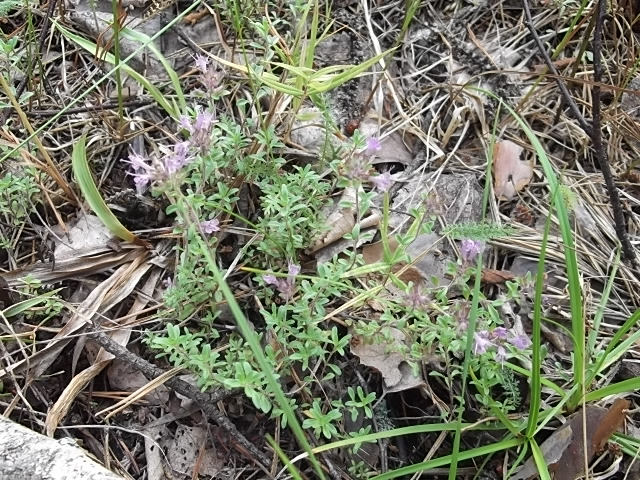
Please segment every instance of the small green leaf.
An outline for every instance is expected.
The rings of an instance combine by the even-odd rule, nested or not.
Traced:
[[[7,318],[13,317],[22,313],[29,309],[37,306],[42,303],[46,302],[48,299],[60,291],[62,289],[57,289],[38,296],[15,304],[3,310],[2,314]]]

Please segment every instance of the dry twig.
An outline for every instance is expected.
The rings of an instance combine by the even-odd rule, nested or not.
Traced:
[[[593,48],[594,76],[592,115],[593,117],[591,126],[583,116],[554,64],[546,51],[542,42],[534,27],[528,0],[523,0],[524,8],[528,27],[547,66],[553,74],[555,81],[570,109],[582,128],[589,135],[605,182],[613,212],[616,234],[622,246],[624,256],[634,269],[638,267],[637,259],[625,228],[625,220],[619,195],[602,141],[601,122],[601,104],[600,93],[601,89],[599,85],[602,75],[602,67],[600,55],[602,48],[602,27],[606,10],[606,4],[603,0],[599,0],[596,12],[596,25],[594,33]]]
[[[238,431],[234,424],[223,414],[219,411],[215,404],[229,395],[228,391],[221,390],[213,393],[204,393],[194,386],[176,377],[166,380],[165,384],[181,394],[197,402],[207,416],[231,435],[234,440],[254,456],[252,460],[268,474],[269,459],[257,447]],[[98,330],[89,331],[92,340],[109,352],[137,368],[148,378],[155,378],[165,373],[162,369],[155,366],[116,343],[107,335]]]

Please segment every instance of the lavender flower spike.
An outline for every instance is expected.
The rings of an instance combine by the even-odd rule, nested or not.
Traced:
[[[461,254],[462,260],[466,263],[470,263],[476,259],[479,254],[483,251],[484,247],[484,243],[478,240],[464,239],[461,244]]]
[[[263,279],[266,284],[273,285],[280,293],[280,297],[286,301],[291,300],[297,291],[296,282],[295,278],[300,273],[300,266],[295,264],[291,260],[288,265],[288,276],[285,278],[279,277],[269,274],[263,276]]]
[[[365,154],[369,156],[373,155],[377,152],[378,152],[383,148],[379,139],[375,137],[371,137],[367,139],[367,146],[365,152]]]

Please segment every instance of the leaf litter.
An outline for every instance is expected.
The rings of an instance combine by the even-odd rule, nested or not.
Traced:
[[[597,453],[601,452],[610,438],[624,423],[630,402],[624,399],[617,399],[609,409],[590,405],[572,415],[565,424],[558,429],[545,441],[540,446],[545,461],[553,475],[554,480],[576,480],[584,474],[585,464],[589,464]],[[532,456],[513,476],[511,480],[530,480],[537,477],[538,469]]]
[[[474,141],[473,129],[479,122],[484,131],[489,131],[482,103],[466,91],[456,91],[454,85],[439,80],[437,76],[457,74],[446,69],[455,64],[455,70],[464,70],[464,57],[448,62],[444,72],[438,70],[437,59],[433,62],[425,52],[430,50],[446,59],[453,56],[463,57],[460,53],[475,53],[471,57],[478,61],[476,50],[488,50],[492,65],[488,68],[480,67],[484,72],[497,69],[515,70],[518,55],[522,54],[523,62],[517,70],[527,71],[526,57],[531,57],[533,49],[520,47],[522,37],[518,38],[520,26],[502,25],[500,42],[505,44],[503,50],[516,59],[503,64],[493,50],[487,47],[490,43],[483,40],[470,50],[469,42],[458,43],[455,35],[448,35],[450,44],[443,55],[439,41],[430,41],[428,29],[434,30],[438,36],[442,33],[430,25],[427,17],[422,30],[411,28],[407,33],[407,40],[402,47],[403,60],[397,80],[381,83],[382,100],[375,108],[392,117],[388,123],[392,126],[414,124],[419,126],[412,131],[427,150],[422,167],[428,164],[428,169],[417,169],[407,181],[446,178],[445,184],[453,185],[453,178],[468,175],[467,185],[476,185],[483,173],[479,166],[483,160],[477,157],[478,148]],[[542,141],[552,137],[554,142],[544,143],[553,153],[554,168],[564,176],[580,198],[580,209],[586,209],[590,218],[585,218],[582,211],[575,212],[583,232],[577,232],[577,250],[581,271],[584,275],[586,295],[585,310],[591,314],[599,305],[599,293],[594,280],[605,278],[612,261],[609,253],[614,247],[609,208],[606,197],[599,189],[602,180],[597,172],[587,178],[583,172],[566,168],[567,156],[572,162],[576,152],[587,151],[585,135],[563,111],[559,113],[557,122],[546,124],[547,120],[533,111],[532,117],[541,123],[539,135]],[[150,261],[143,252],[135,251],[125,244],[126,251],[118,253],[98,244],[95,252],[87,252],[56,259],[56,268],[53,272],[50,265],[35,263],[7,273],[7,284],[13,287],[21,284],[19,279],[30,273],[48,283],[100,274],[109,282],[115,275],[123,281],[121,266],[142,260]],[[549,209],[547,194],[531,184],[533,173],[532,163],[521,159],[522,151],[504,141],[493,156],[499,160],[496,166],[494,190],[497,199],[509,200],[519,196],[526,211],[544,219]],[[635,286],[634,276],[625,265],[621,265],[619,276],[614,285],[610,304],[607,308],[607,321],[615,328],[616,322],[627,317],[637,301],[633,288],[626,289],[625,285]],[[517,235],[491,242],[493,247],[508,256],[514,254],[524,258],[537,258],[542,240],[540,232],[523,225]],[[462,25],[470,32],[480,32],[481,23],[488,19],[495,22],[495,11],[487,17],[481,4],[466,10],[449,5],[454,14],[445,21],[451,21],[449,33]],[[370,362],[370,368],[381,371],[385,388],[404,385],[403,360],[401,354],[377,365],[371,358],[375,354],[365,349],[361,363]],[[449,198],[444,202],[447,212],[437,219],[448,225],[457,224],[465,214],[478,215],[481,209],[465,201],[475,193],[465,194],[465,188],[452,186],[451,190],[462,194],[452,197],[460,202],[461,208]],[[549,452],[548,463],[559,464],[571,445],[578,427],[572,424],[554,442],[542,450]],[[91,302],[79,300],[83,317],[94,318],[103,314],[104,307],[114,305],[105,298],[107,288],[101,284],[95,289],[99,291]],[[609,146],[620,168],[628,168],[635,160],[624,144],[625,139],[615,136]],[[340,212],[335,218],[338,228],[321,247],[337,244],[340,238],[353,227],[352,212]],[[499,265],[495,264],[485,270],[485,282],[500,288],[510,279],[508,265]],[[553,28],[558,17],[548,5],[541,16],[536,19],[538,30]],[[561,265],[563,244],[551,239],[547,261],[550,266]],[[637,235],[637,213],[632,195],[629,227],[631,235]],[[412,184],[409,192],[417,201],[417,193],[430,190],[434,182]],[[62,336],[75,336],[82,331],[76,327],[80,319],[73,315],[71,325]],[[402,350],[404,341],[401,331],[394,332],[390,347]],[[398,154],[400,164],[406,165],[409,158],[404,150]],[[429,5],[439,15],[428,14],[440,21],[439,4]],[[500,206],[493,219],[498,221],[506,211]],[[191,458],[191,465],[185,463],[181,468],[195,472],[191,467],[197,461]],[[610,427],[592,438],[607,438]],[[585,92],[584,105],[589,106],[589,88],[585,87]],[[557,130],[559,126],[566,130],[562,139],[558,139]],[[383,28],[390,27],[386,17],[379,19]],[[166,428],[159,434],[169,438],[172,431]],[[345,248],[343,244],[330,254],[330,258]],[[147,459],[151,462],[153,448],[149,445]],[[474,76],[465,74],[458,79],[474,80]],[[102,118],[95,118],[94,123],[102,129]],[[383,6],[391,11],[398,6],[393,3]],[[432,243],[425,241],[420,249],[424,251]],[[159,479],[163,476],[161,468],[154,470]],[[421,379],[408,376],[407,384]],[[30,358],[36,365],[39,358],[36,354]],[[62,339],[56,335],[51,344],[57,343]],[[169,448],[183,448],[182,444],[176,443]],[[554,449],[562,453],[558,456],[550,455]],[[535,65],[529,65],[530,72],[535,74]],[[572,476],[578,469],[574,468],[567,473]],[[446,155],[438,148],[447,146]],[[200,433],[185,437],[201,438]],[[125,335],[130,331],[129,326],[124,325]],[[402,206],[396,203],[394,209],[403,210]],[[592,412],[595,407],[587,406],[587,412]],[[487,81],[491,84],[491,76],[486,74]],[[188,444],[191,449],[195,443],[191,440]],[[555,470],[556,475],[562,474],[562,470]],[[495,9],[501,9],[502,5],[496,4]],[[407,147],[401,136],[402,147]],[[598,249],[592,249],[594,243],[598,245]],[[428,269],[419,274],[424,277]],[[65,91],[65,93],[72,97],[73,93]],[[524,115],[531,113],[525,109]],[[127,343],[126,338],[119,343]],[[589,436],[591,427],[587,425]],[[590,448],[582,445],[582,450]],[[437,452],[435,447],[430,454]]]

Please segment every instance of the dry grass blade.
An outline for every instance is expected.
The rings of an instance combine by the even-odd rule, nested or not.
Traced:
[[[174,368],[153,379],[147,384],[132,393],[124,399],[109,407],[96,413],[96,416],[101,416],[108,412],[104,419],[106,420],[122,411],[130,405],[140,399],[144,397],[159,387],[165,384],[167,380],[172,378],[183,371],[183,368]]]
[[[67,414],[77,396],[87,384],[112,362],[114,355],[101,349],[92,365],[75,376],[71,380],[49,412],[46,419],[46,428],[48,436],[52,436],[60,422]],[[136,286],[138,281],[146,272],[150,266],[149,262],[140,265],[138,269],[129,276],[123,278],[126,280],[115,285],[118,291],[112,290],[105,298],[106,303],[113,304],[113,297],[120,299],[129,295]],[[144,296],[139,296],[126,317],[134,315],[145,308],[147,304],[147,299],[151,297],[158,283],[161,270],[156,268],[143,287]],[[125,348],[130,338],[131,328],[121,327],[109,332],[110,338]],[[117,324],[111,326],[116,328]]]
[[[8,286],[15,287],[23,285],[21,279],[29,275],[46,285],[69,279],[77,279],[92,275],[132,262],[138,257],[145,254],[139,247],[132,249],[126,249],[121,252],[115,252],[104,246],[104,251],[86,257],[70,258],[60,261],[56,261],[54,271],[51,264],[43,263],[32,264],[26,267],[3,274]]]
[[[58,170],[56,165],[43,145],[39,138],[35,133],[31,125],[17,100],[13,95],[11,87],[8,85],[4,76],[0,76],[0,85],[16,110],[21,119],[23,125],[31,135],[31,137],[42,155],[46,160],[48,167],[47,172],[56,182],[65,193],[69,200],[73,202],[77,202],[77,199],[73,191],[64,178]]]
[[[10,372],[17,372],[29,368],[31,378],[37,378],[43,374],[63,349],[74,337],[79,331],[95,320],[96,316],[102,312],[107,311],[131,293],[141,277],[150,267],[146,260],[146,256],[141,249],[131,264],[122,266],[108,278],[95,288],[76,310],[67,323],[45,347],[31,356],[0,370],[0,379]]]

